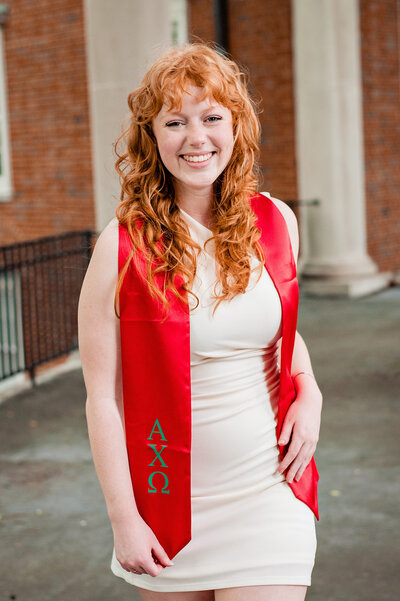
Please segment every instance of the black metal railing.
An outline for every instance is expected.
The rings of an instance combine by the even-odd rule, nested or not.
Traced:
[[[91,230],[72,232],[4,246],[0,247],[0,381],[19,372],[28,371],[34,383],[35,370],[37,366],[66,354],[78,347],[77,320],[77,306],[82,282],[90,259],[94,235]]]

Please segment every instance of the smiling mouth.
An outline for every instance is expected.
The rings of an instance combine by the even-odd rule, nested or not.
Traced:
[[[187,162],[192,163],[202,163],[207,161],[217,152],[213,151],[212,152],[206,153],[199,155],[189,155],[183,154],[185,155],[178,155],[182,158]]]

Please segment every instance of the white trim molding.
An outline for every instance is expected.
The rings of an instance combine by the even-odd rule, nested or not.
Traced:
[[[4,21],[2,18],[0,26],[0,201],[6,202],[11,200],[13,191],[12,186],[11,170],[10,147],[8,119],[7,90],[7,83],[5,58],[4,54],[3,25]]]
[[[188,27],[187,4],[187,0],[169,0],[169,11],[170,33],[170,41],[173,46],[179,46],[188,42]]]

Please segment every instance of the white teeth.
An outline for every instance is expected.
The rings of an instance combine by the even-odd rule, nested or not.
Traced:
[[[208,153],[208,154],[196,156],[184,155],[183,156],[184,159],[190,162],[203,162],[211,158],[212,154],[213,153]]]

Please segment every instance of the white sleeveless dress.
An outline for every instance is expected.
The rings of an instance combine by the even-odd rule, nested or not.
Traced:
[[[317,545],[314,514],[306,504],[295,497],[283,474],[275,474],[280,459],[276,436],[276,422],[279,388],[279,368],[276,355],[276,345],[281,335],[281,306],[278,293],[265,267],[261,279],[256,283],[258,271],[253,272],[246,292],[229,301],[220,303],[213,317],[211,296],[216,279],[213,240],[204,248],[204,242],[212,236],[212,232],[180,208],[194,239],[201,245],[195,282],[192,289],[201,301],[197,309],[190,312],[191,346],[192,426],[191,477],[192,539],[173,559],[175,565],[164,568],[156,578],[147,574],[138,575],[124,570],[113,554],[110,568],[114,574],[139,587],[160,592],[206,590],[219,588],[275,584],[310,585]],[[189,294],[191,308],[196,300]]]

